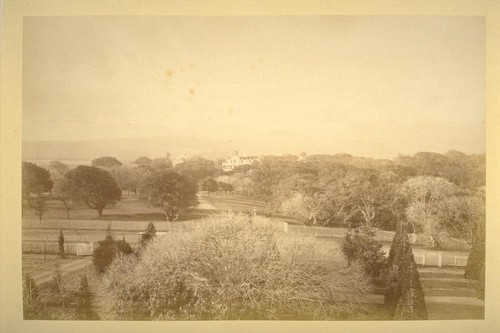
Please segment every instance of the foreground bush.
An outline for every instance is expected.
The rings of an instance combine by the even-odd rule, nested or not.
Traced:
[[[304,319],[336,319],[350,317],[363,311],[365,297],[371,289],[369,279],[358,265],[333,264],[336,254],[318,249],[313,239],[275,234],[263,218],[229,215],[212,217],[196,225],[192,231],[172,232],[165,236],[158,237],[151,242],[140,257],[129,256],[116,259],[103,278],[99,293],[99,301],[102,312],[108,319],[148,320],[152,319],[175,320],[181,319],[204,320],[271,319],[299,318]]]
[[[118,256],[131,254],[133,250],[129,244],[124,240],[114,241],[114,240],[109,232],[104,241],[99,241],[99,245],[93,252],[93,263],[95,268],[98,273],[104,273],[109,266],[110,266],[114,259]]]
[[[382,250],[382,244],[375,240],[375,232],[368,228],[364,227],[360,227],[353,231],[349,230],[342,245],[342,250],[347,259],[349,264],[355,261],[360,262],[363,266],[367,274],[368,274],[374,278],[378,278],[381,274],[386,264],[385,254]]]

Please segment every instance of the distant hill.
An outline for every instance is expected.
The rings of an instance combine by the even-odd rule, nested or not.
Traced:
[[[32,160],[70,160],[89,161],[97,157],[104,156],[112,156],[117,158],[122,161],[132,161],[141,156],[148,156],[152,158],[164,157],[168,151],[173,157],[178,156],[200,155],[206,158],[214,159],[227,157],[233,149],[231,145],[225,150],[220,150],[216,148],[224,143],[218,143],[200,139],[168,138],[164,138],[116,139],[83,140],[79,141],[23,141],[22,155],[23,159]]]

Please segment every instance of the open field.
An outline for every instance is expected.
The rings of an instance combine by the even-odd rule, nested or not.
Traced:
[[[161,209],[149,206],[137,195],[124,193],[121,200],[114,205],[110,205],[105,208],[103,212],[103,217],[98,217],[97,211],[89,208],[83,205],[78,205],[70,210],[70,219],[101,220],[139,221],[165,221],[165,217]],[[67,219],[66,211],[62,203],[54,197],[47,200],[47,207],[43,214],[43,219]],[[213,213],[213,210],[200,207],[192,210],[181,215],[179,219],[182,221],[202,218]],[[38,219],[33,209],[26,209],[23,218],[30,219]]]
[[[22,272],[24,277],[27,273],[33,276],[47,271],[51,271],[55,269],[57,265],[61,266],[70,263],[81,260],[81,257],[69,255],[64,258],[61,258],[57,255],[51,254],[47,254],[45,257],[41,254],[23,254],[22,259]]]

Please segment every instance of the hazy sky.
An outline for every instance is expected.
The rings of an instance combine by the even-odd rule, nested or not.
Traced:
[[[24,17],[23,73],[23,140],[64,140],[127,138],[148,138],[160,136],[206,139],[252,153],[348,153],[367,156],[392,157],[399,153],[426,151],[445,152],[453,148],[468,153],[485,152],[485,52],[484,19],[479,17],[379,17],[375,16],[309,17],[167,17]]]

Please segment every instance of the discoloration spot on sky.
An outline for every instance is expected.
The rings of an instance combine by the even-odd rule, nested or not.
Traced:
[[[190,89],[189,92],[190,95],[194,96],[195,94],[195,90],[194,89]]]
[[[233,114],[234,110],[233,108],[228,108],[227,112],[230,114]]]
[[[170,69],[167,69],[165,72],[165,76],[169,77],[169,78],[173,76],[174,75],[174,71]]]

